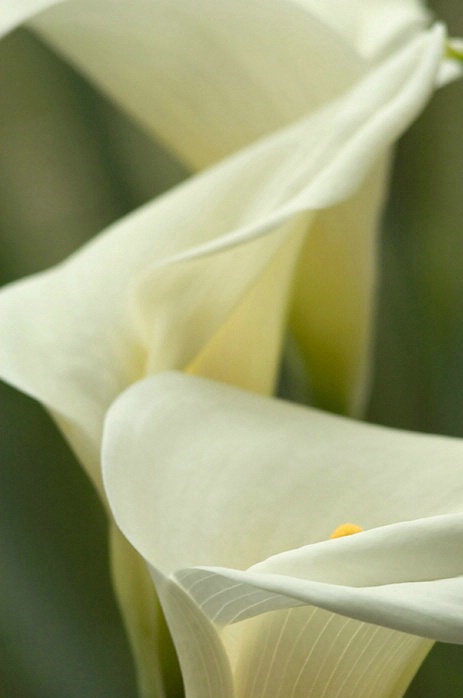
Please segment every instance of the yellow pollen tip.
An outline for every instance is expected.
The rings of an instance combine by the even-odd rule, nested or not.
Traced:
[[[345,523],[341,525],[331,534],[330,539],[334,539],[359,533],[365,530],[361,527],[352,523]]]

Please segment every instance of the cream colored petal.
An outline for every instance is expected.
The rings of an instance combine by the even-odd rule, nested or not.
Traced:
[[[430,23],[431,15],[422,0],[369,0],[367,4],[362,0],[292,0],[295,3],[301,5],[320,18],[339,33],[346,40],[364,57],[370,59],[376,58],[398,43],[423,30]]]
[[[187,599],[190,614],[194,613],[209,630],[215,630],[217,654],[227,657],[234,683],[234,696],[241,698],[288,698],[305,698],[309,686],[312,698],[340,698],[352,695],[362,698],[400,698],[432,645],[431,641],[376,625],[359,621],[312,606],[293,606],[287,597],[278,610],[270,610],[269,595],[241,585],[244,598],[257,614],[261,609],[261,614],[245,620],[238,618],[232,626],[208,625],[207,600],[202,596],[196,569],[186,571],[174,581],[170,581],[171,596]],[[193,638],[185,626],[186,610],[178,606],[171,609],[170,621],[184,672],[192,677],[187,690],[187,697],[201,695],[200,691],[196,692],[197,655],[207,651],[203,638],[197,631]],[[233,596],[228,596],[207,573],[213,598],[221,598],[224,604],[232,604]],[[160,573],[153,570],[153,577],[160,588]],[[191,672],[189,661],[193,653],[196,662]],[[214,663],[208,669],[213,675]],[[228,581],[235,588],[240,584]],[[170,600],[163,600],[166,608]],[[191,644],[186,652],[186,641]],[[187,592],[191,587],[193,596]],[[273,607],[279,608],[274,600]]]
[[[136,383],[111,409],[106,432],[106,487],[118,524],[143,555],[166,574],[185,567],[211,565],[244,569],[268,557],[311,544],[311,554],[349,555],[350,549],[371,555],[370,541],[381,540],[381,554],[393,547],[395,530],[384,529],[388,524],[459,512],[463,503],[463,487],[460,476],[463,448],[460,440],[390,430],[260,397],[202,379],[167,373]],[[338,524],[350,520],[373,532],[312,546],[327,539]],[[409,549],[419,537],[419,525],[399,531]],[[194,530],[187,522],[195,520]],[[133,464],[128,474],[126,463]]]
[[[301,117],[347,88],[363,69],[362,62],[349,45],[308,11],[282,0],[268,0],[264,3],[239,0],[138,0],[115,3],[111,0],[74,0],[58,4],[34,19],[32,25],[36,31],[135,118],[169,146],[179,157],[194,168],[204,167],[260,137]]]
[[[375,167],[358,193],[345,202],[319,213],[300,256],[291,315],[291,327],[309,372],[313,397],[318,406],[335,412],[357,415],[362,413],[369,386],[376,286],[379,226],[388,175],[388,159],[384,156]]]
[[[424,30],[431,22],[433,15],[422,0],[370,0],[367,4],[362,0],[327,0],[323,2],[316,0],[292,0],[292,2],[301,6],[318,17],[335,31],[356,50],[363,59],[368,61],[377,60],[396,48],[401,43]],[[461,77],[462,69],[458,62],[446,59],[444,51],[436,83],[438,88]]]
[[[234,682],[228,656],[214,625],[185,591],[174,581],[167,578],[158,571],[153,569],[153,575],[166,618],[174,640],[181,664],[183,681],[187,698],[234,698]]]
[[[156,592],[142,559],[127,541],[112,521],[110,529],[110,543],[112,578],[116,595],[135,658],[138,672],[138,686],[141,698],[163,698],[166,694],[166,682],[161,661],[161,644],[163,640],[160,628],[160,618],[161,612]]]
[[[299,228],[312,219],[312,209],[335,204],[355,191],[377,157],[398,135],[423,106],[431,91],[442,47],[442,35],[438,30],[419,38],[340,98],[292,127],[247,150],[123,220],[55,270],[5,289],[0,296],[0,318],[4,334],[0,371],[4,378],[43,402],[50,409],[84,462],[103,498],[98,458],[103,416],[110,402],[129,384],[149,371],[170,366],[197,370],[196,360],[215,376],[217,361],[207,347],[210,341],[221,351],[221,329],[231,342],[254,317],[254,332],[267,325],[261,301],[273,302],[268,271],[274,269],[279,287],[272,292],[284,300],[290,280],[291,264],[301,237]],[[232,380],[246,380],[262,357],[272,356],[262,361],[264,375],[258,377],[260,389],[268,389],[279,348],[258,344],[243,348],[242,363],[234,360]],[[136,589],[130,589],[121,606],[141,604]],[[178,300],[186,298],[197,324],[183,314]],[[215,281],[213,292],[204,293],[205,269]],[[270,337],[276,343],[281,327],[281,317],[276,317]],[[282,266],[273,261],[285,244]],[[136,609],[126,619],[140,616]],[[160,312],[155,318],[150,315],[153,308]],[[132,636],[139,632],[135,621]],[[277,313],[285,311],[281,301]]]
[[[119,222],[56,269],[6,288],[0,296],[0,317],[5,333],[0,369],[3,378],[45,403],[73,431],[74,443],[81,439],[85,451],[98,450],[104,412],[118,393],[148,370],[186,367],[206,345],[263,275],[285,240],[298,245],[291,221],[296,214],[336,203],[353,193],[375,160],[421,108],[431,90],[444,38],[438,29],[416,41],[371,74],[346,95],[301,122],[248,149],[201,176],[195,178]],[[205,267],[209,279],[220,279],[220,294],[205,281]],[[256,319],[263,324],[266,320],[259,309],[261,296],[256,293]],[[290,279],[284,273],[279,278],[283,298]],[[179,299],[187,303],[192,316],[186,316]],[[260,357],[268,348],[260,345],[253,347]],[[243,353],[243,361],[256,359]],[[90,473],[98,483],[99,472]]]
[[[310,215],[304,215],[286,227],[287,236],[282,246],[278,248],[256,283],[244,294],[225,322],[219,322],[224,313],[218,312],[215,324],[219,329],[203,349],[198,348],[195,358],[187,366],[188,372],[264,394],[270,394],[274,391],[280,363],[282,343],[287,316],[288,301],[298,255],[310,224]],[[203,260],[204,278],[208,278],[209,294],[214,295],[214,288],[224,289],[222,278],[230,275],[230,271],[234,266],[242,271],[246,268],[252,250],[247,246],[223,256],[222,265],[216,265],[213,278],[207,260]],[[204,305],[200,305],[195,314],[187,297],[176,315],[182,314],[184,327],[191,323],[191,341],[187,349],[191,355],[198,332],[198,328],[204,321]],[[253,245],[260,244],[260,260],[264,263],[266,249],[256,240]],[[172,332],[173,338],[170,348],[175,355],[180,351]],[[169,351],[167,342],[163,351]],[[256,347],[262,347],[262,351],[257,351]],[[186,347],[179,348],[184,351]]]
[[[361,698],[400,698],[432,643],[423,639],[353,620],[312,607],[299,607],[270,612],[223,628],[211,621],[203,609],[176,579],[167,579],[157,570],[152,571],[176,644],[181,663],[187,698],[213,698],[220,696],[283,698],[304,698],[309,685],[313,698],[341,698],[346,695],[355,695]],[[195,588],[197,569],[184,573],[190,587]]]
[[[235,678],[235,695],[287,696],[292,686],[297,697],[309,683],[316,698],[341,695],[344,689],[361,696],[401,696],[431,644],[406,633],[452,642],[463,642],[463,570],[460,552],[463,528],[462,441],[453,439],[414,434],[369,425],[249,394],[215,383],[177,374],[163,374],[138,383],[123,395],[110,410],[106,426],[104,449],[105,484],[115,518],[125,535],[152,566],[155,582],[162,588],[166,576],[178,584],[187,596],[215,627]],[[326,540],[339,523],[352,520],[368,530],[347,538]],[[173,637],[179,644],[180,660],[189,663],[182,647],[182,613],[173,611]],[[303,610],[302,606],[316,607],[325,611]]]
[[[359,698],[400,698],[429,650],[432,642],[382,627],[364,623],[310,606],[271,612],[231,627],[239,633],[240,651],[235,670],[238,697],[243,698],[251,695],[255,698],[305,698],[308,686],[313,698],[343,698],[350,695]]]
[[[463,644],[463,567],[458,553],[463,527],[463,514],[452,514],[383,526],[340,541],[327,541],[282,553],[255,565],[246,572],[216,568],[204,568],[203,579],[195,579],[192,593],[205,611],[219,624],[234,622],[271,610],[281,608],[287,598],[291,607],[302,601],[360,620],[443,641]],[[249,595],[255,589],[257,598],[266,599],[257,605],[249,603]],[[223,581],[216,581],[210,572],[224,577]],[[225,588],[222,594],[216,593],[220,583]]]

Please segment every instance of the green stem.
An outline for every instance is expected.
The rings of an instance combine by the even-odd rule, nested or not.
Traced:
[[[453,45],[449,42],[447,42],[446,47],[446,57],[450,59],[457,60],[463,62],[463,46],[457,48],[457,46]]]

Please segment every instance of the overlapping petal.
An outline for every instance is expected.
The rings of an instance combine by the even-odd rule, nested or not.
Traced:
[[[354,194],[366,177],[377,168],[392,143],[423,106],[432,91],[443,48],[443,33],[439,27],[420,36],[341,95],[296,123],[264,139],[125,218],[55,269],[5,289],[0,296],[0,320],[4,334],[0,366],[0,376],[47,406],[79,456],[104,501],[99,456],[103,420],[110,403],[131,383],[148,374],[173,367],[195,372],[261,392],[271,391],[275,377],[295,263],[316,209],[333,206]],[[127,576],[127,561],[134,555],[115,533],[113,537],[114,574],[121,604],[138,660],[142,685],[149,686],[145,695],[150,695],[159,682],[155,599],[139,591],[147,587],[142,573]],[[369,267],[375,263],[368,253],[365,277],[369,288]],[[147,633],[147,607],[150,615]]]
[[[241,0],[136,0],[115,3],[110,0],[69,0],[51,3],[47,11],[43,2],[30,3],[31,26],[53,46],[141,123],[168,145],[182,159],[195,169],[209,165],[259,137],[302,117],[312,109],[337,95],[358,77],[365,66],[354,49],[328,26],[306,9],[285,0],[268,0],[264,3]],[[0,21],[6,28],[11,11],[7,4]]]
[[[209,164],[266,134],[267,138],[125,219],[55,270],[7,289],[0,298],[0,318],[5,334],[0,375],[47,405],[86,467],[104,500],[99,460],[103,416],[113,399],[132,382],[147,374],[174,367],[209,376],[261,392],[270,392],[275,376],[296,259],[302,257],[311,277],[299,276],[295,321],[312,370],[317,373],[321,398],[336,409],[349,410],[359,404],[366,373],[374,281],[376,220],[382,197],[388,148],[424,106],[434,87],[443,52],[444,34],[441,28],[408,37],[401,48],[370,70],[356,48],[322,17],[299,4],[273,0],[268,2],[141,0],[116,4],[107,0],[51,2],[24,0],[0,7],[0,27],[3,32],[28,18],[36,31],[196,169]],[[153,600],[133,605],[132,590],[127,591],[126,618],[134,617],[138,636],[145,633],[143,611]],[[133,554],[114,534],[116,560],[122,560],[116,586],[125,589],[127,557]],[[338,286],[317,283],[317,260],[332,257],[331,274]],[[332,364],[322,357],[336,355],[336,342],[347,344],[339,376],[331,384]],[[337,207],[320,215],[302,255],[300,251],[316,210]],[[310,301],[312,309],[306,326],[297,319],[298,307]],[[341,314],[346,320],[341,336],[333,331]],[[200,615],[206,636],[211,638],[207,619]],[[351,289],[352,270],[358,270],[355,289]]]
[[[1,377],[45,403],[57,416],[97,484],[100,480],[97,459],[103,417],[109,404],[127,385],[149,372],[171,368],[189,368],[228,322],[232,323],[244,302],[247,332],[264,331],[272,314],[273,346],[254,343],[241,358],[241,365],[262,360],[268,368],[259,377],[259,384],[243,386],[265,391],[272,385],[287,296],[297,252],[315,209],[332,206],[349,197],[429,96],[442,50],[443,35],[439,27],[419,37],[341,97],[294,125],[262,141],[128,216],[54,270],[4,289],[0,301],[0,316],[5,335],[0,367]],[[274,301],[269,289],[281,300],[277,313],[264,304]],[[232,374],[226,380],[241,384]],[[234,345],[228,341],[228,351],[234,352]]]
[[[28,19],[37,32],[194,168],[200,168],[301,117],[343,93],[369,69],[369,58],[362,55],[361,37],[372,37],[374,46],[403,44],[423,31],[430,18],[419,2],[386,2],[379,0],[367,8],[352,0],[343,4],[274,0],[264,3],[241,0],[159,1],[142,0],[114,5],[111,0],[67,0],[58,1],[24,0],[20,4],[7,2],[0,11],[0,24],[3,32]],[[318,227],[326,233],[313,236],[297,277],[293,316],[296,333],[313,378],[319,404],[339,410],[354,412],[360,410],[368,375],[372,307],[374,303],[376,230],[384,186],[383,165],[378,161],[367,179],[377,183],[344,212],[339,210],[334,227],[338,229],[332,244],[323,219]],[[334,304],[332,298],[334,286],[327,289],[327,274],[317,274],[316,265],[326,256],[330,256],[330,279],[338,279]],[[338,358],[340,343],[348,348],[334,371],[333,357]],[[340,336],[333,337],[340,317],[345,318]],[[422,95],[421,105],[430,93],[428,85]],[[349,292],[353,274],[356,278],[355,288]],[[309,300],[312,309],[301,311]],[[324,306],[322,324],[318,308]],[[384,84],[390,78],[377,76]],[[346,216],[350,225],[341,225]],[[307,288],[308,277],[315,278]],[[357,181],[355,173],[347,175]]]
[[[432,13],[421,0],[375,0],[365,3],[360,0],[329,0],[322,2],[315,0],[293,0],[333,29],[366,61],[370,63],[382,58],[403,42],[422,31],[429,25],[432,19]],[[443,59],[437,78],[437,83],[440,87],[462,76],[462,69],[455,60]]]
[[[321,3],[316,0],[294,0],[318,16],[348,41],[360,55],[369,60],[377,58],[397,43],[423,30],[430,21],[430,13],[421,0],[373,0],[366,5],[362,0],[331,0]]]
[[[319,407],[343,414],[361,415],[369,395],[372,343],[371,338],[376,299],[378,242],[377,233],[387,187],[389,157],[383,156],[370,173],[365,183],[355,195],[335,206],[318,213],[300,254],[295,277],[295,286],[290,314],[290,326],[302,354],[310,377],[312,396]]]
[[[179,648],[189,695],[200,696],[205,679],[195,667],[206,653],[214,653],[215,681],[234,682],[223,695],[292,695],[311,685],[313,696],[340,696],[343,680],[357,696],[400,696],[430,645],[424,638],[463,643],[463,568],[459,553],[463,524],[463,487],[461,481],[463,445],[459,440],[393,431],[266,399],[200,379],[168,373],[138,383],[120,398],[109,413],[104,446],[105,483],[114,516],[125,535],[153,567],[153,576]],[[193,662],[182,653],[182,618],[184,614],[203,629],[196,637]],[[339,523],[351,519],[367,529],[364,533],[337,540],[327,540]],[[277,680],[277,665],[291,667]],[[261,681],[268,681],[266,690],[259,693]]]

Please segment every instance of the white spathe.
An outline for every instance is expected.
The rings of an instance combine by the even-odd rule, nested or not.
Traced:
[[[5,0],[0,11],[0,32],[6,32],[19,23],[29,20],[32,27],[125,109],[166,143],[195,169],[212,163],[255,139],[303,115],[344,88],[346,76],[355,64],[359,70],[424,30],[430,24],[430,14],[419,0],[342,0],[237,0],[137,0],[116,3],[108,0]]]
[[[102,424],[107,408],[124,388],[145,374],[172,368],[189,369],[261,392],[270,392],[275,377],[288,295],[300,246],[316,209],[333,207],[354,196],[349,216],[344,206],[339,206],[339,228],[332,223],[325,237],[320,233],[322,248],[327,238],[334,251],[350,243],[342,238],[343,222],[361,221],[356,249],[365,250],[363,262],[356,270],[362,288],[350,290],[360,315],[358,327],[354,311],[345,333],[332,337],[349,354],[350,344],[360,336],[360,348],[369,344],[366,330],[371,312],[371,288],[374,283],[375,254],[368,233],[382,195],[383,174],[362,183],[371,169],[384,159],[384,153],[428,99],[443,50],[444,34],[439,26],[418,36],[339,97],[289,127],[269,136],[124,218],[56,268],[5,288],[0,296],[0,318],[4,334],[0,366],[1,377],[45,404],[56,415],[102,494],[98,459]],[[327,314],[339,318],[337,302],[346,303],[336,270],[353,267],[347,255],[333,254],[332,285],[320,300],[309,285],[308,293],[316,317],[325,297]],[[326,346],[321,341],[314,349],[325,362]],[[352,366],[353,381],[347,381],[347,394],[359,380]],[[245,367],[262,364],[256,374]],[[261,333],[268,341],[250,341]],[[341,278],[353,278],[343,270]]]
[[[215,166],[114,224],[94,241],[55,269],[4,289],[0,295],[1,350],[0,377],[46,404],[82,461],[104,501],[100,462],[102,424],[109,405],[127,386],[146,375],[175,367],[267,394],[272,390],[277,372],[288,307],[292,303],[292,322],[312,373],[319,402],[339,411],[359,412],[367,389],[375,283],[377,223],[384,195],[391,146],[424,107],[438,83],[445,50],[445,29],[438,24],[429,29],[420,5],[405,2],[391,15],[384,2],[374,4],[382,19],[378,53],[364,49],[365,26],[371,26],[371,13],[355,2],[351,6],[359,32],[351,33],[351,14],[326,15],[328,6],[280,0],[132,0],[123,3],[112,0],[4,0],[0,6],[0,34],[23,21],[195,169]],[[139,559],[114,532],[115,583],[136,651],[145,696],[161,693],[154,623],[145,621],[154,601],[139,590],[146,587]],[[350,19],[345,31],[340,27],[341,17]]]
[[[383,58],[425,34],[430,15],[417,0],[376,0],[367,4],[358,1],[304,0],[136,0],[115,3],[111,0],[5,0],[0,9],[0,32],[7,32],[19,23],[28,21],[29,26],[195,170],[211,164],[252,142],[300,119],[344,93]],[[348,212],[339,211],[336,235],[314,236],[295,275],[291,323],[312,376],[316,398],[321,405],[341,412],[360,413],[367,394],[375,284],[376,235],[385,189],[384,154],[376,151],[366,183]],[[324,283],[325,274],[314,268],[319,258],[329,256],[333,284]],[[430,85],[450,63],[443,60],[444,47]],[[246,186],[245,180],[238,193],[223,192],[233,205]],[[326,231],[332,223],[318,213],[319,229]],[[395,118],[402,131],[410,121],[397,114]],[[324,307],[322,323],[318,307]]]
[[[456,439],[402,432],[370,425],[255,395],[199,378],[169,373],[143,380],[124,393],[108,412],[103,451],[105,486],[116,523],[149,565],[180,655],[188,696],[300,696],[310,687],[313,698],[350,695],[375,698],[401,695],[430,645],[429,639],[463,644],[463,564],[460,553],[463,530],[463,442]],[[351,520],[367,530],[346,538],[328,540],[334,528]]]
[[[202,168],[248,144],[257,138],[293,121],[342,91],[366,67],[354,48],[310,11],[286,0],[268,0],[264,3],[242,0],[138,0],[115,3],[111,0],[68,0],[52,3],[47,11],[40,2],[40,11],[31,17],[29,25],[149,130],[166,143],[182,159],[195,169]],[[3,20],[0,11],[0,27],[7,26],[8,16]]]

